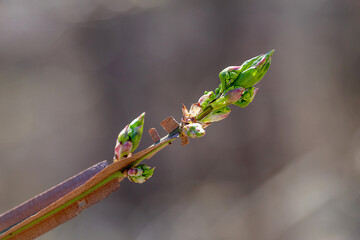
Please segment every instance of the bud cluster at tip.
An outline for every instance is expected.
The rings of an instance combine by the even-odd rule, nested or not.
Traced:
[[[234,66],[225,68],[224,70],[220,72],[219,77],[221,82],[218,89],[215,90],[215,94],[219,95],[225,92],[228,88],[232,87],[236,88],[240,87],[246,89],[255,85],[262,79],[268,70],[271,64],[271,57],[275,50],[272,50],[267,53],[262,54],[246,61],[240,66]]]
[[[132,153],[138,146],[140,142],[142,136],[143,130],[144,121],[145,113],[143,113],[138,117],[136,118],[121,131],[118,136],[115,147],[114,161],[118,161],[122,158],[126,157]]]
[[[127,178],[131,181],[135,183],[143,183],[152,177],[153,173],[155,168],[152,168],[144,164],[140,164],[127,170]]]
[[[197,103],[193,104],[189,112],[183,106],[183,117],[182,121],[183,127],[183,133],[190,137],[198,137],[202,136],[206,133],[203,129],[213,122],[216,122],[225,119],[230,114],[231,110],[228,106],[232,104],[243,108],[249,105],[253,101],[258,89],[253,86],[260,82],[268,70],[271,64],[271,57],[275,50],[270,51],[245,61],[241,66],[229,66],[219,73],[220,83],[219,87],[213,91],[206,91],[203,96],[201,96]],[[197,123],[198,125],[193,125]]]

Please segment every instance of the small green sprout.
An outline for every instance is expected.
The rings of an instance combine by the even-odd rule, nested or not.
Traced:
[[[138,117],[136,118],[119,133],[116,143],[115,148],[115,152],[114,161],[117,161],[124,157],[126,157],[130,155],[138,146],[140,142],[142,135],[143,131],[144,119],[145,113],[143,113]]]
[[[229,89],[217,99],[214,102],[210,103],[210,105],[214,110],[217,109],[223,108],[235,102],[240,99],[244,90],[243,88],[236,88],[234,89]]]
[[[230,114],[231,110],[231,109],[227,107],[223,107],[225,108],[217,109],[212,111],[205,117],[201,120],[198,122],[209,123],[220,121],[224,119]]]
[[[205,135],[205,131],[202,126],[201,124],[197,123],[191,123],[189,124],[188,124],[183,127],[183,131],[188,137],[193,138],[197,138],[201,137]]]
[[[245,90],[240,98],[240,99],[233,103],[235,105],[243,108],[249,105],[253,100],[259,88],[251,87]]]
[[[131,181],[135,183],[143,183],[152,177],[153,173],[155,168],[152,168],[146,165],[142,164],[140,164],[127,170],[127,178]]]

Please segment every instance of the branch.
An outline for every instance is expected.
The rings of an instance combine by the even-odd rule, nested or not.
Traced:
[[[43,234],[57,226],[77,216],[81,211],[102,200],[112,192],[119,188],[119,184],[126,176],[122,173],[127,169],[146,159],[149,159],[162,149],[169,145],[173,141],[179,137],[179,129],[178,127],[171,132],[157,143],[121,161],[115,162],[109,165],[105,162],[99,163],[64,182],[0,216],[1,230],[5,231],[0,235],[0,239],[4,240],[9,239],[33,239]],[[24,214],[18,215],[23,209],[27,210]],[[57,199],[56,198],[58,195],[64,195]],[[88,179],[84,184],[84,181],[87,177]],[[49,204],[54,198],[56,200]],[[37,210],[43,208],[41,211]]]
[[[183,146],[189,143],[188,138],[196,138],[204,136],[206,128],[212,123],[222,120],[228,116],[231,110],[228,106],[232,104],[241,107],[247,107],[253,100],[258,88],[252,87],[261,80],[269,68],[273,51],[271,51],[246,61],[240,66],[234,66],[226,68],[219,75],[221,83],[215,91],[206,92],[188,111],[183,105],[183,116],[180,124],[171,116],[160,123],[169,134],[161,139],[155,128],[150,129],[149,133],[154,142],[151,146],[133,155],[132,154],[139,144],[143,130],[145,112],[134,120],[121,131],[117,139],[115,149],[114,162],[109,165],[106,161],[98,163],[54,187],[16,207],[0,215],[0,240],[15,239],[33,239],[43,234],[61,224],[77,216],[80,212],[105,198],[112,192],[118,189],[122,180],[127,177],[131,182],[143,183],[152,176],[154,169],[140,163],[144,160],[152,157],[158,152],[172,143],[175,139],[180,138]]]

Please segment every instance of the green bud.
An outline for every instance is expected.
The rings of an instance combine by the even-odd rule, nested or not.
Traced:
[[[245,61],[240,67],[239,70],[240,73],[244,71],[252,66],[257,62],[260,60],[263,55],[262,53],[261,55],[257,56]]]
[[[143,129],[145,112],[144,114],[143,112],[140,116],[135,119],[120,132],[118,136],[115,148],[115,152],[114,161],[117,161],[121,158],[128,155],[134,151],[138,146],[142,137]]]
[[[205,135],[205,131],[201,125],[202,124],[196,123],[190,123],[192,124],[185,125],[183,128],[183,132],[189,137],[193,138],[197,138],[201,137]]]
[[[241,72],[236,79],[231,85],[232,86],[239,87],[248,88],[258,83],[263,77],[266,73],[270,66],[271,62],[271,55],[273,54],[274,50],[272,50],[268,52],[268,53],[260,55],[247,61],[243,63],[239,70]]]
[[[239,100],[232,104],[243,108],[249,105],[253,100],[258,90],[258,88],[253,87],[249,87],[251,88],[246,89]]]
[[[219,97],[218,99],[211,103],[211,107],[214,109],[220,109],[225,107],[237,101],[241,97],[242,93],[245,90],[242,88],[234,88],[236,89],[231,89],[226,92]]]
[[[128,135],[132,143],[132,147],[131,152],[133,152],[138,146],[140,142],[142,135],[143,131],[144,119],[145,113],[142,113],[140,116],[135,119],[129,124],[129,128]]]
[[[153,173],[155,168],[152,168],[146,165],[142,164],[139,165],[134,167],[132,167],[127,170],[127,176],[129,180],[135,183],[142,183],[146,181],[150,178],[152,177]]]
[[[232,83],[235,81],[241,72],[241,66],[230,66],[226,68],[219,73],[219,77],[221,82],[218,89],[215,90],[216,95],[217,94],[225,92],[230,85]]]
[[[118,142],[122,143],[121,144],[127,141],[128,139],[129,141],[129,125],[128,125],[119,133],[118,138]]]
[[[204,118],[201,120],[200,121],[200,122],[207,123],[216,122],[224,119],[230,114],[231,110],[230,108],[226,107],[223,108],[214,110]]]
[[[203,110],[204,109],[206,108],[206,107],[209,103],[210,102],[215,99],[215,95],[214,95],[213,91],[208,92],[206,91],[203,96],[201,96],[199,100],[198,101],[198,102]]]
[[[217,122],[222,120],[226,118],[230,114],[231,110],[230,108],[226,107],[218,109],[212,111],[205,117],[198,122],[208,123]]]

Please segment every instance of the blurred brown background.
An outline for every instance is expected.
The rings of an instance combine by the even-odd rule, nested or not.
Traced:
[[[85,211],[75,219],[44,235],[41,239],[133,239],[140,240],[179,239],[304,240],[357,240],[360,236],[360,71],[360,2],[356,0],[272,0],[268,1],[150,0],[0,0],[0,213],[5,211],[101,160],[111,160],[116,136],[123,127],[142,112],[146,112],[145,130],[155,126],[164,135],[159,122],[170,115],[180,119],[181,103],[188,105],[197,100],[205,90],[214,90],[219,83],[218,73],[228,65],[238,65],[247,59],[276,48],[271,69],[259,85],[260,89],[253,103],[246,109],[234,108],[229,118],[208,128],[204,138],[194,140],[187,146],[181,148],[179,140],[146,163],[156,167],[155,176],[143,185],[123,181],[121,189],[102,202]],[[151,144],[150,136],[144,134],[139,150]]]

